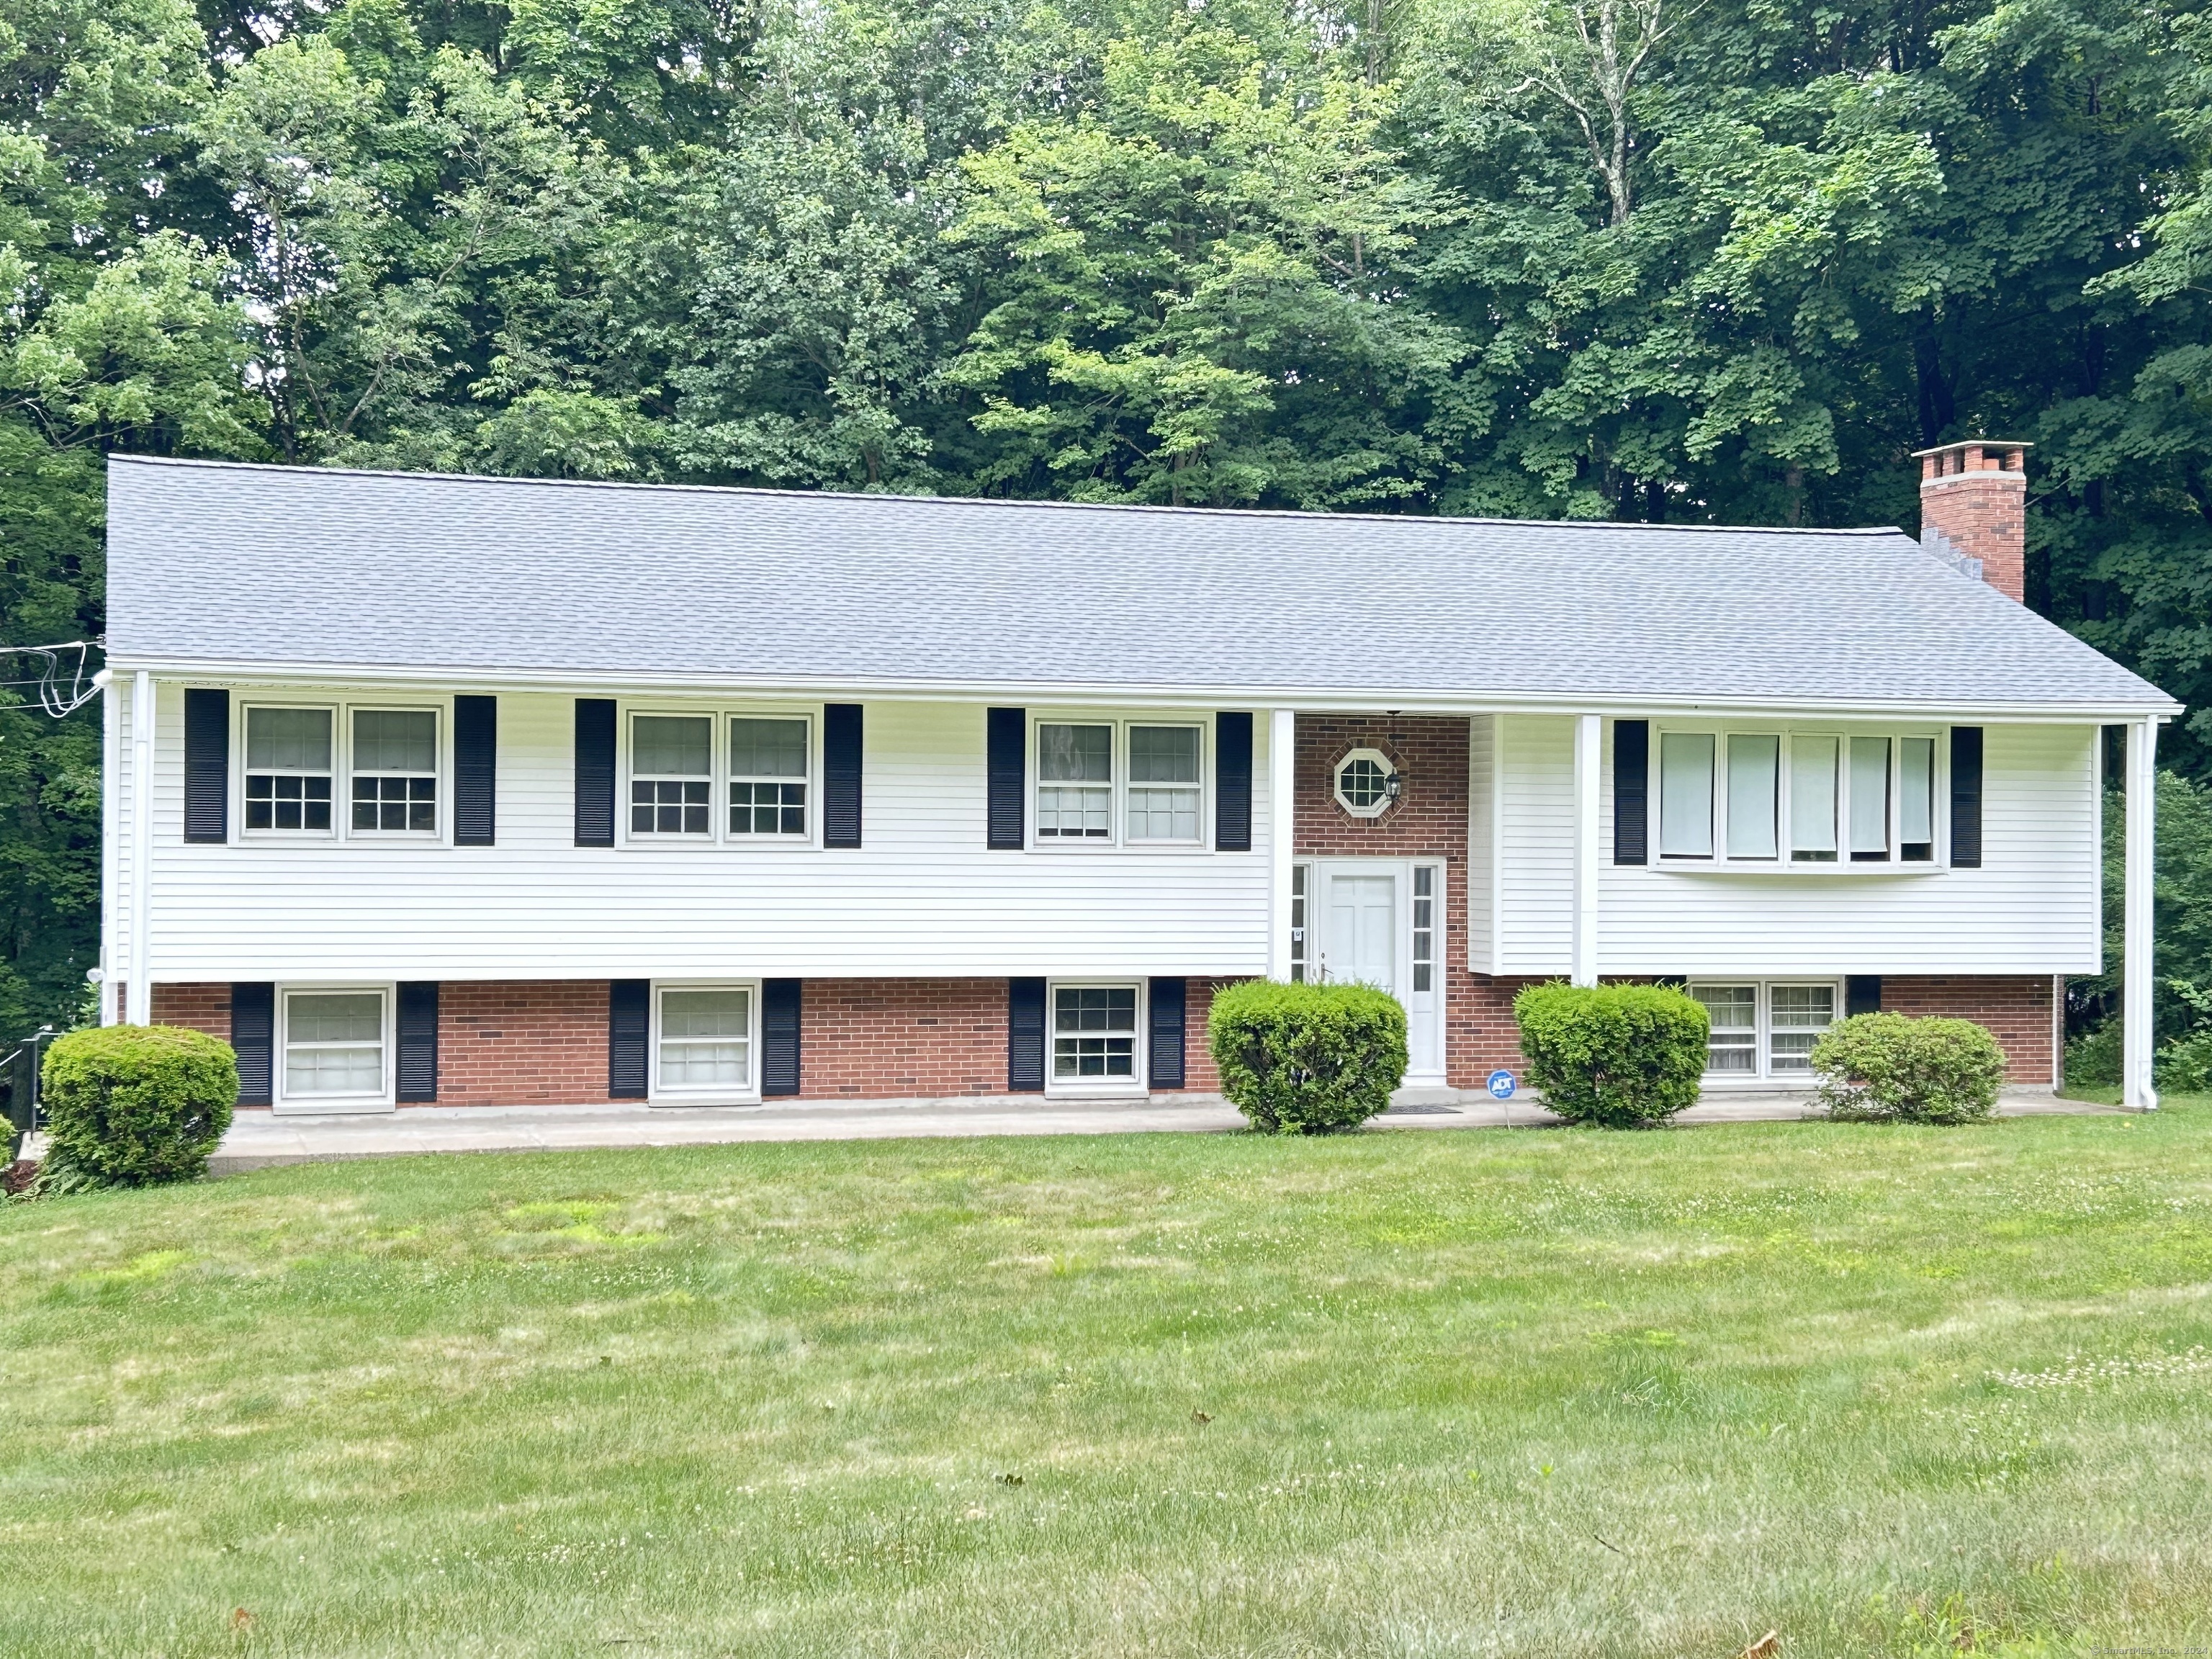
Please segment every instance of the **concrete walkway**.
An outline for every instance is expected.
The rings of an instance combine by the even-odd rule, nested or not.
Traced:
[[[1225,1132],[1243,1127],[1243,1117],[1218,1095],[1190,1094],[1139,1100],[1068,1103],[1023,1096],[955,1099],[787,1101],[743,1108],[669,1109],[635,1104],[471,1108],[413,1107],[372,1115],[278,1116],[265,1110],[241,1110],[210,1164],[212,1173],[228,1173],[270,1164],[440,1152],[592,1149],[773,1141],[1162,1132]],[[1531,1099],[1498,1103],[1482,1092],[1408,1091],[1372,1127],[1394,1130],[1541,1126],[1557,1121]],[[1711,1095],[1676,1119],[1680,1125],[1798,1119],[1814,1115],[1803,1095]],[[2022,1091],[2001,1099],[2000,1115],[2116,1113],[2121,1109]]]

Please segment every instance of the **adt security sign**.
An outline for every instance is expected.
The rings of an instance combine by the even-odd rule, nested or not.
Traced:
[[[1516,1084],[1514,1074],[1509,1070],[1500,1069],[1491,1073],[1487,1080],[1487,1091],[1492,1097],[1502,1100],[1510,1099],[1515,1094]]]

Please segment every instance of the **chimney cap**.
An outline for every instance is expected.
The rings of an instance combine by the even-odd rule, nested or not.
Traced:
[[[1910,453],[1912,458],[1919,459],[1968,448],[2015,450],[2022,451],[2036,446],[2031,441],[1988,439],[1972,439],[1959,441]]]

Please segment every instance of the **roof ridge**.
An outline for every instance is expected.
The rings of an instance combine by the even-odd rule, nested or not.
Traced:
[[[311,477],[370,477],[566,489],[907,503],[916,505],[1023,508],[1133,514],[1347,521],[1366,526],[1496,526],[1547,530],[1686,532],[1804,537],[1881,537],[1905,534],[1899,526],[1827,527],[1645,522],[1577,519],[1520,519],[1453,514],[1361,514],[1331,510],[1074,501],[1042,498],[941,495],[635,481],[571,479],[110,453],[109,465],[154,465],[264,472]]]

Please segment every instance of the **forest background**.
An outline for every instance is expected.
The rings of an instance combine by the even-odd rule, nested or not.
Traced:
[[[1270,0],[0,0],[0,644],[97,639],[102,626],[102,458],[112,451],[530,475],[1406,513],[1917,527],[1916,447],[1982,434],[2031,441],[2028,602],[2191,705],[2165,744],[2160,1023],[2175,1040],[2211,1025],[2212,656],[2212,18],[2171,0],[1360,0],[1351,7]],[[98,705],[52,722],[13,684],[0,718],[0,1037],[78,1017],[98,949]],[[2077,987],[2078,1027],[2111,1006],[2110,979]]]

